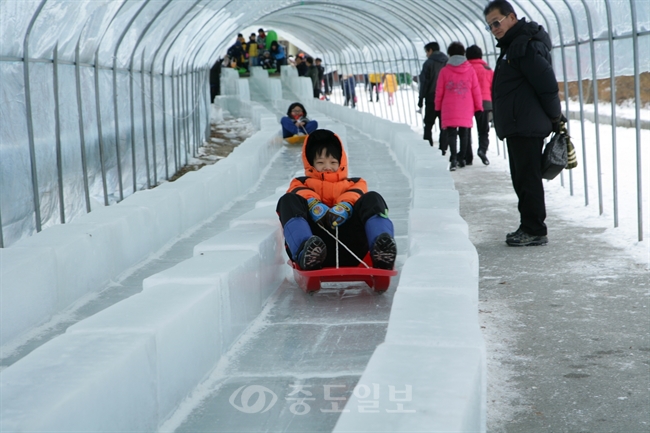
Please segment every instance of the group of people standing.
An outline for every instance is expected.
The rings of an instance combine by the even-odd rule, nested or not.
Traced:
[[[486,154],[488,149],[489,113],[493,112],[493,122],[498,137],[507,143],[511,180],[518,199],[519,227],[506,235],[506,243],[511,246],[525,246],[544,245],[548,243],[544,194],[541,169],[542,150],[545,138],[552,132],[558,132],[566,118],[562,115],[557,81],[552,65],[551,40],[547,32],[537,23],[518,18],[512,5],[507,0],[492,0],[483,10],[487,28],[497,40],[500,51],[494,72],[481,59],[482,53],[476,45],[465,50],[461,43],[455,41],[449,45],[446,55],[441,52],[438,43],[432,42],[425,46],[427,57],[420,76],[419,107],[426,103],[424,121],[424,138],[433,146],[432,127],[438,117],[440,127],[439,146],[443,154],[450,149],[450,170],[465,166],[472,157],[470,134],[472,116],[476,118],[479,140],[478,155],[485,165],[489,164]],[[460,150],[456,150],[456,139],[460,136]]]
[[[266,69],[274,69],[279,72],[282,65],[286,65],[286,56],[284,47],[275,40],[273,40],[267,43],[267,35],[264,29],[260,28],[257,34],[251,33],[247,42],[242,33],[238,34],[235,43],[227,50],[227,66],[244,69],[248,71],[250,66],[260,66]]]
[[[303,53],[299,53],[295,58],[295,66],[299,76],[304,76],[310,78],[312,82],[313,97],[316,98],[323,96],[323,99],[329,100],[328,95],[331,94],[329,83],[325,76],[325,69],[320,58],[314,58]]]
[[[437,118],[440,127],[439,147],[444,156],[449,149],[450,155],[450,170],[454,171],[458,167],[464,167],[473,163],[473,152],[471,144],[471,129],[473,125],[473,118],[476,118],[479,141],[479,147],[477,154],[485,165],[490,164],[486,154],[489,144],[489,117],[492,109],[491,94],[493,71],[482,58],[482,50],[474,44],[466,49],[460,42],[452,42],[447,49],[447,55],[441,52],[438,42],[431,42],[424,46],[427,58],[420,75],[419,108],[426,102],[424,120],[424,138],[433,146],[432,128]],[[458,138],[460,139],[460,148],[456,147]]]

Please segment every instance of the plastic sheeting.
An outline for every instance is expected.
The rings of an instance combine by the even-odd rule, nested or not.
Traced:
[[[168,179],[196,150],[208,131],[208,69],[233,41],[236,34],[248,27],[272,28],[324,59],[326,65],[343,73],[365,73],[377,70],[417,75],[424,59],[423,44],[435,39],[443,47],[456,40],[482,47],[488,61],[495,62],[495,39],[485,29],[482,10],[486,2],[475,0],[434,1],[344,0],[121,0],[72,1],[68,0],[8,0],[0,2],[0,81],[2,127],[0,131],[0,246],[9,246],[22,237],[53,224],[68,221],[95,206],[109,205],[136,191]],[[650,51],[650,2],[636,0],[511,0],[518,14],[543,24],[560,50],[554,50],[558,79],[605,78],[614,75],[627,75],[650,70]]]

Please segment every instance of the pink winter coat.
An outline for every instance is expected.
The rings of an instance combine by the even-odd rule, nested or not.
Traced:
[[[494,72],[487,64],[484,60],[480,59],[470,59],[468,61],[473,67],[478,79],[483,101],[492,101],[491,91]]]
[[[452,56],[447,64],[440,72],[436,86],[435,103],[435,110],[441,112],[441,118],[442,128],[459,127],[471,128],[473,124],[473,119],[475,111],[483,111],[483,107],[480,86],[475,72],[468,60],[461,61],[465,56]]]

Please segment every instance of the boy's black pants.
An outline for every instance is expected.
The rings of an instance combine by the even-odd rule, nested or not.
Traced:
[[[339,226],[338,233],[339,239],[362,260],[368,252],[369,248],[365,230],[365,222],[373,216],[386,212],[388,208],[382,196],[378,192],[370,191],[359,198],[353,207],[352,215],[345,223]],[[310,216],[306,199],[296,194],[288,193],[280,198],[276,209],[283,227],[291,219],[295,217],[302,217],[308,222],[313,234],[320,237],[325,243],[327,248],[327,256],[323,267],[336,267],[336,240],[324,232],[325,218],[321,220],[322,226],[314,222]],[[357,266],[360,262],[350,254],[346,249],[339,245],[339,266]],[[335,236],[335,230],[328,227],[327,231]],[[292,253],[287,248],[287,252],[290,258]]]

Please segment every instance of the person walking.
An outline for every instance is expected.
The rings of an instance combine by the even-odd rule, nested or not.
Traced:
[[[473,68],[466,59],[464,46],[459,42],[451,42],[446,53],[450,56],[446,66],[440,71],[436,86],[435,99],[435,107],[441,118],[442,127],[446,132],[447,145],[450,151],[450,171],[455,171],[457,166],[461,168],[465,166],[465,155],[475,112],[482,110],[482,101],[479,83]],[[457,153],[457,135],[460,139],[460,149]]]
[[[419,97],[418,106],[421,110],[425,102],[424,127],[423,139],[428,140],[431,146],[433,146],[432,129],[436,119],[435,100],[436,85],[439,73],[446,64],[449,58],[441,52],[438,42],[429,42],[424,48],[426,53],[427,59],[424,63],[419,78]],[[446,134],[442,128],[441,123],[439,118],[440,135],[439,133],[439,147],[443,155],[446,153]]]
[[[305,63],[307,67],[307,71],[305,76],[311,79],[312,83],[313,98],[319,98],[320,94],[320,88],[319,73],[318,69],[314,63],[314,59],[308,55],[305,59]]]
[[[511,4],[505,0],[492,0],[483,10],[488,29],[497,40],[500,54],[495,67],[492,91],[494,125],[499,139],[506,139],[512,183],[518,198],[518,210],[520,214],[520,224],[517,230],[506,235],[506,243],[510,246],[528,246],[548,244],[545,202],[541,168],[542,149],[544,140],[552,131],[559,131],[560,123],[567,120],[562,116],[557,79],[552,67],[551,49],[552,43],[548,33],[538,23],[518,18]]]
[[[345,97],[344,107],[349,105],[353,108],[357,107],[356,106],[356,94],[355,90],[356,86],[356,81],[354,75],[350,74],[346,74],[348,75],[343,75],[343,78],[341,82],[342,86],[343,94]]]
[[[494,72],[482,58],[482,50],[476,45],[472,45],[466,49],[466,57],[476,73],[481,91],[482,97],[483,111],[476,112],[475,117],[479,142],[477,154],[485,166],[489,164],[489,160],[486,155],[489,145],[489,119],[492,109],[492,101],[491,92]],[[467,149],[466,160],[469,163],[472,159],[471,134],[470,136],[469,145]]]
[[[388,95],[388,105],[394,105],[394,94],[398,88],[398,83],[395,74],[389,72],[389,73],[384,74],[382,82],[383,84],[383,88]]]

